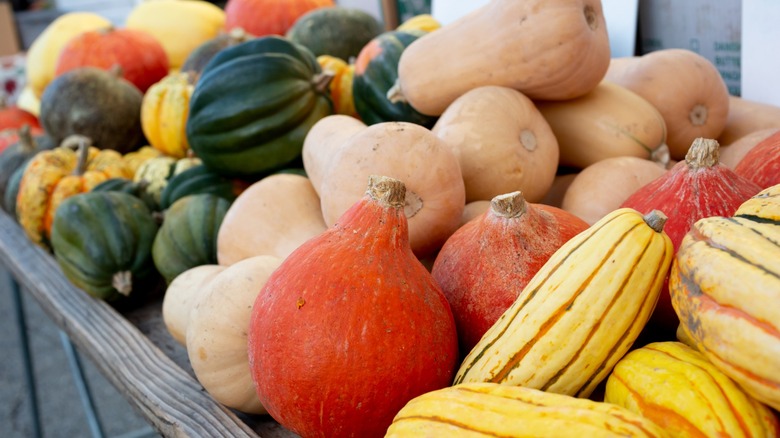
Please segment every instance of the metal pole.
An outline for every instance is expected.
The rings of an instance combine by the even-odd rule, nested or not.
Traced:
[[[39,438],[43,437],[42,436],[38,400],[32,357],[30,350],[26,321],[19,284],[13,277],[10,277],[10,284],[12,295],[14,309],[16,316],[24,365],[25,380],[27,384],[29,395],[32,420],[32,437]]]
[[[104,433],[95,409],[92,397],[84,375],[83,370],[79,356],[67,334],[60,330],[59,333],[63,347],[67,356],[74,380],[81,399],[91,433],[93,438],[104,438]]]

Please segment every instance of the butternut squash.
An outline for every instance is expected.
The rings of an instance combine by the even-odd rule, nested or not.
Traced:
[[[400,93],[410,105],[423,114],[439,115],[458,97],[471,89],[486,85],[498,85],[517,89],[533,99],[564,100],[578,97],[593,89],[603,78],[610,61],[610,48],[601,2],[596,0],[494,0],[467,15],[416,40],[401,55],[398,69]]]
[[[564,101],[536,101],[536,106],[549,124],[558,140],[561,165],[582,169],[606,158],[621,156],[632,156],[657,161],[665,164],[668,160],[668,151],[666,145],[666,125],[662,116],[655,107],[639,95],[624,87],[608,81],[602,81],[596,88],[584,96]]]
[[[729,110],[729,95],[727,86],[716,67],[705,57],[687,49],[663,49],[635,57],[616,58],[611,61],[605,79],[623,86],[635,92],[656,107],[666,121],[667,135],[666,142],[669,148],[671,158],[678,160],[683,159],[694,139],[701,137],[706,138],[718,138],[725,126]]]
[[[167,330],[176,341],[186,346],[186,335],[192,309],[195,303],[204,290],[206,285],[219,273],[224,270],[224,266],[208,264],[195,267],[181,273],[167,286],[162,305],[162,317]]]
[[[520,190],[527,202],[538,202],[550,188],[558,166],[559,151],[558,142],[550,126],[531,100],[518,91],[507,87],[487,86],[472,89],[455,100],[440,117],[432,129],[433,133],[454,149],[459,158],[466,192],[466,201],[490,200],[499,195]]]
[[[728,146],[748,134],[769,128],[780,129],[780,107],[735,96],[729,95],[729,101],[728,114],[725,126],[717,140],[723,146]]]
[[[314,124],[305,137],[302,149],[302,160],[305,171],[316,192],[322,181],[322,175],[334,153],[348,137],[366,128],[366,124],[354,117],[339,114],[335,114],[324,117]]]

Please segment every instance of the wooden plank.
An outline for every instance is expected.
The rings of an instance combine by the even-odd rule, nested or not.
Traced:
[[[258,437],[257,433],[233,412],[213,400],[196,380],[156,346],[142,332],[107,303],[94,299],[81,290],[76,288],[64,277],[52,256],[29,241],[20,228],[5,212],[0,212],[0,260],[17,280],[40,304],[56,325],[65,331],[82,353],[88,356],[99,370],[162,435],[200,437],[209,436]],[[259,422],[259,427],[273,432],[264,436],[291,436],[291,434],[269,420]]]

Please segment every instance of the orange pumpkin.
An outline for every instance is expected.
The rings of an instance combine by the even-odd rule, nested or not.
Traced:
[[[228,31],[238,27],[255,36],[278,35],[283,36],[299,17],[311,10],[322,7],[335,6],[335,2],[331,0],[229,0],[225,6],[225,26]]]

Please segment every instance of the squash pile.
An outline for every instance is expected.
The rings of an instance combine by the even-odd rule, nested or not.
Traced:
[[[17,219],[30,240],[53,254],[67,279],[92,296],[123,308],[162,296],[162,315],[169,334],[185,348],[197,379],[219,403],[249,415],[268,415],[299,436],[547,436],[558,431],[581,436],[779,436],[780,396],[780,109],[730,95],[712,62],[686,49],[667,49],[625,59],[611,58],[602,6],[598,0],[495,0],[445,27],[423,14],[389,30],[368,14],[323,0],[229,0],[224,10],[202,0],[140,2],[120,29],[95,14],[71,12],[55,20],[32,45],[28,58],[28,86],[40,105],[0,119],[0,129],[16,136],[0,147],[0,193],[3,208]]]

